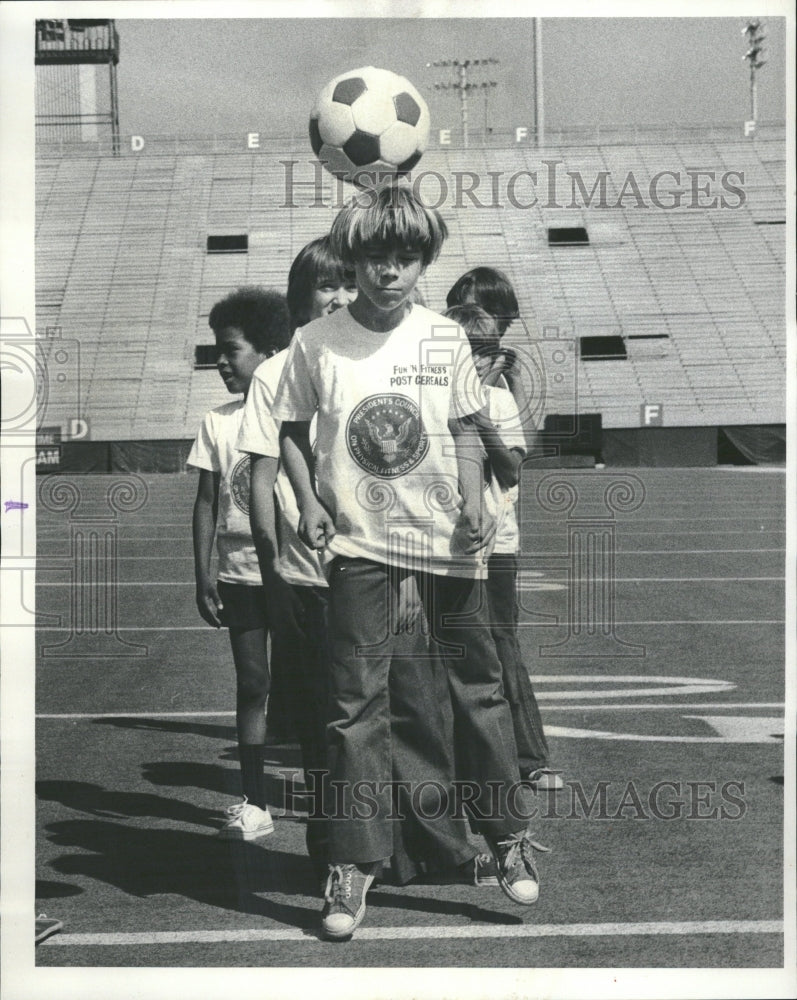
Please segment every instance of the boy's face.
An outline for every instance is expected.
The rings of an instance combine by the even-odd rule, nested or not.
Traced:
[[[353,277],[349,279],[327,278],[321,277],[312,292],[310,311],[310,320],[315,319],[328,314],[347,305],[357,297],[357,286]]]
[[[378,311],[385,312],[392,312],[404,306],[409,299],[424,270],[421,251],[410,248],[401,248],[371,245],[363,247],[355,263],[355,273],[359,290]]]
[[[229,393],[247,393],[254,371],[268,355],[259,351],[248,341],[240,328],[229,326],[215,332],[217,352],[217,367]]]

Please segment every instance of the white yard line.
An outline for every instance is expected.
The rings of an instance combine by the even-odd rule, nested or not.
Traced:
[[[784,702],[761,702],[755,703],[733,702],[698,702],[692,703],[638,704],[607,704],[561,705],[545,704],[545,712],[562,711],[651,710],[683,710],[692,711],[706,709],[783,709]],[[205,718],[235,717],[235,712],[230,710],[169,712],[153,711],[134,711],[118,710],[113,712],[99,713],[42,713],[35,715],[38,720],[83,720],[129,718]]]
[[[746,620],[650,620],[616,621],[614,626],[680,626],[697,625],[701,626],[762,625],[785,625],[785,619],[750,619]],[[197,626],[163,626],[152,625],[142,626],[119,627],[116,631],[120,633],[137,632],[161,632],[212,631],[209,625]],[[70,631],[69,627],[55,626],[37,626],[37,633],[61,633]],[[566,621],[537,627],[551,628],[556,627],[562,628],[567,626]]]
[[[619,577],[614,579],[615,583],[645,582],[668,583],[693,582],[697,583],[714,582],[784,582],[784,576],[757,576],[753,577],[717,577],[647,578],[627,578]],[[184,580],[174,581],[117,581],[116,586],[125,587],[181,586],[195,588],[195,582]],[[73,581],[59,581],[55,582],[37,581],[37,586],[42,588],[49,587],[74,587]],[[540,574],[539,579],[535,576],[534,582],[564,583],[568,582],[566,577],[548,577]],[[524,584],[521,579],[521,589]]]
[[[703,555],[741,553],[762,553],[785,552],[785,547],[775,547],[773,548],[738,549],[689,549],[679,550],[675,549],[653,550],[617,549],[616,556],[631,556],[643,554],[660,555]],[[181,555],[141,556],[119,555],[119,561],[193,561],[193,555],[189,553]],[[533,552],[533,558],[555,557],[562,558],[567,556],[567,550],[555,552]]]
[[[493,924],[458,926],[411,926],[358,928],[355,941],[471,939],[505,939],[516,938],[638,936],[782,934],[784,928],[781,920],[719,920],[712,921],[546,924]],[[317,932],[298,929],[258,929],[96,933],[69,933],[52,936],[41,945],[50,947],[144,945],[249,942],[305,942],[311,944],[322,943]]]

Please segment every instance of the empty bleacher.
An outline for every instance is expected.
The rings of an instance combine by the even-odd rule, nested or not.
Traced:
[[[517,290],[523,319],[507,334],[510,341],[530,334],[542,413],[601,412],[605,429],[639,427],[641,403],[663,404],[668,427],[782,423],[785,418],[785,142],[782,128],[753,141],[715,129],[685,137],[648,135],[633,142],[608,133],[593,144],[428,150],[414,175],[427,202],[438,199],[451,233],[442,257],[423,277],[421,289],[430,307],[443,309],[447,290],[462,272],[481,263],[506,270]],[[215,371],[194,370],[194,347],[212,341],[206,318],[213,303],[237,285],[264,284],[284,289],[291,260],[308,240],[326,231],[339,205],[340,185],[315,173],[306,151],[274,140],[270,149],[262,139],[260,149],[245,152],[165,144],[136,155],[39,155],[36,166],[36,267],[37,331],[51,352],[58,341],[79,344],[79,407],[96,441],[191,438],[204,411],[227,398]],[[75,413],[74,387],[51,383],[45,424],[66,426]],[[580,359],[580,336],[622,336],[626,358]],[[694,207],[689,170],[714,174],[707,201],[724,196],[728,206]],[[240,234],[249,238],[245,253],[207,253],[207,236]],[[548,245],[551,227],[584,227],[588,244]],[[665,170],[681,178],[661,185],[659,206],[650,201],[650,179]],[[588,194],[603,176],[606,199],[584,197],[572,175],[579,175]],[[731,170],[742,197],[721,186],[721,178]],[[546,183],[555,163],[556,201],[552,203]],[[290,189],[289,170],[300,183]]]

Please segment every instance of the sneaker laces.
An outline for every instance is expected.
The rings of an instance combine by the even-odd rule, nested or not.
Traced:
[[[552,849],[532,839],[531,835],[526,832],[522,832],[508,836],[496,842],[503,851],[502,867],[507,871],[517,865],[519,861],[523,864],[524,869],[532,874],[537,881],[539,877],[534,856],[534,849],[546,853],[550,853]]]
[[[349,864],[331,866],[325,889],[325,898],[331,904],[342,904],[343,899],[348,900],[351,896],[354,865]]]
[[[244,811],[249,804],[247,796],[244,796],[243,801],[230,806],[225,809],[226,814],[233,820],[240,819]]]

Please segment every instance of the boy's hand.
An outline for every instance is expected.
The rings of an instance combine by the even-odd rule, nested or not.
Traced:
[[[205,622],[216,628],[221,628],[221,622],[217,613],[224,608],[215,586],[211,581],[197,582],[196,595],[196,602],[199,613]]]
[[[462,507],[454,532],[464,554],[472,554],[483,548],[489,543],[497,528],[497,522],[494,516],[479,505],[466,505]]]
[[[517,354],[514,349],[508,347],[502,349],[496,360],[495,368],[505,379],[509,388],[521,378],[520,366],[518,362]]]
[[[315,501],[306,505],[301,512],[298,529],[298,534],[301,540],[312,549],[323,549],[332,539],[336,533],[335,527],[331,516],[321,503]]]

